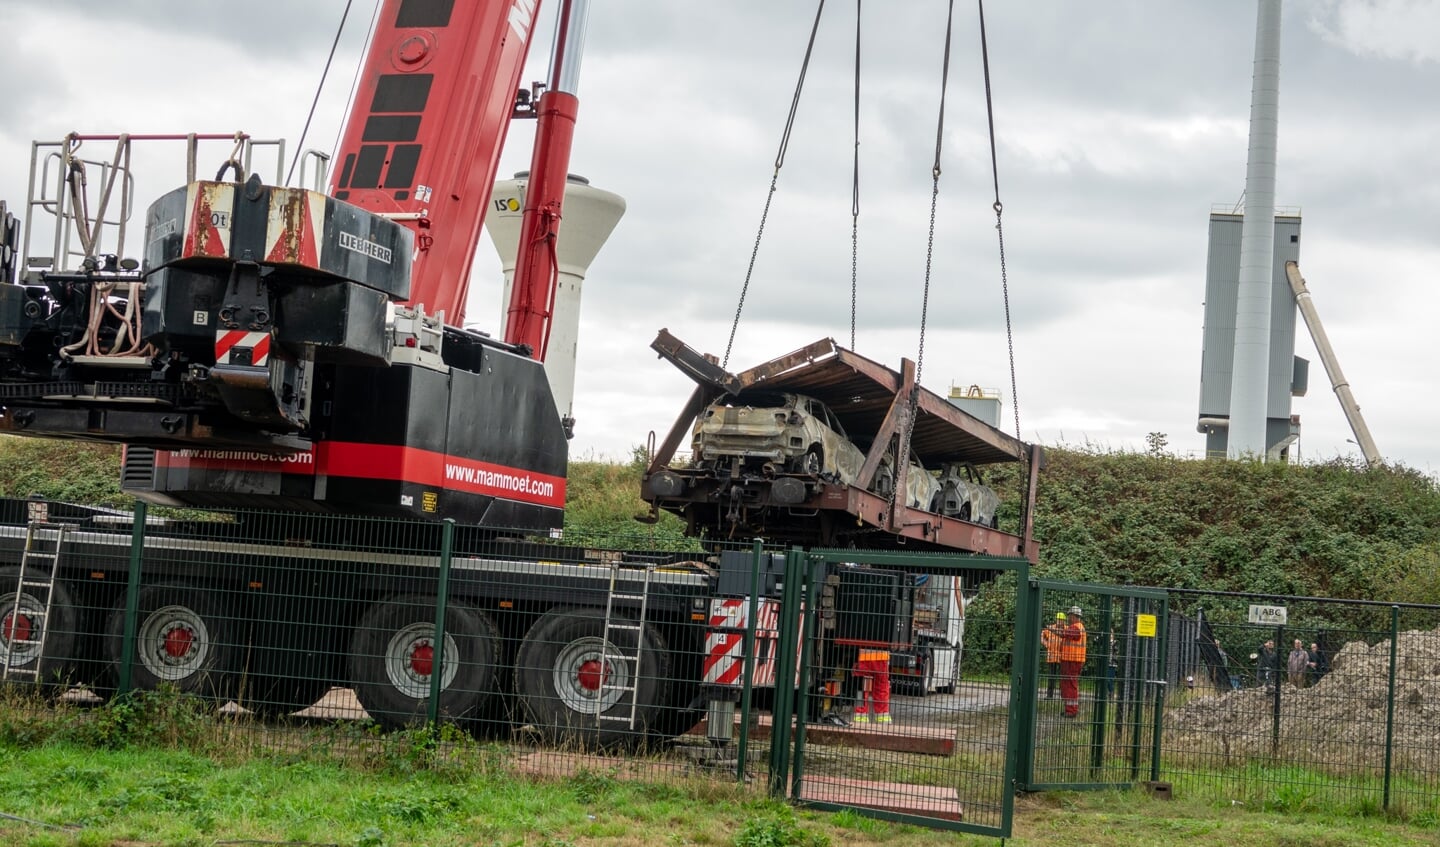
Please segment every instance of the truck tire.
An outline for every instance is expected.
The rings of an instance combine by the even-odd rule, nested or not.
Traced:
[[[357,624],[350,643],[349,673],[356,696],[371,718],[386,728],[400,728],[427,720],[433,661],[434,621],[434,597],[400,596],[373,604]],[[447,609],[439,714],[457,722],[479,713],[494,693],[500,645],[498,630],[487,614],[468,605],[452,604]]]
[[[171,686],[183,693],[226,701],[233,694],[235,645],[231,635],[232,621],[221,615],[211,594],[197,586],[176,583],[147,586],[140,589],[138,597],[135,648],[131,677],[133,688],[153,691],[163,686]],[[123,642],[126,615],[123,596],[110,615],[107,626],[106,647],[118,675],[120,663],[124,661]]]
[[[637,747],[662,724],[662,714],[669,705],[671,660],[667,643],[657,630],[648,624],[639,629],[618,629],[613,624],[635,626],[634,618],[613,617],[608,647],[604,639],[605,615],[602,609],[573,607],[551,610],[534,624],[524,638],[518,652],[515,671],[516,691],[524,716],[552,742],[574,743],[587,748]],[[639,637],[643,645],[637,674],[633,658]],[[635,704],[633,728],[630,723],[632,698]]]
[[[0,567],[0,669],[9,668],[8,682],[37,682],[44,693],[54,696],[64,692],[75,679],[74,651],[77,633],[78,612],[64,583],[56,580],[53,589],[49,618],[45,617],[45,599],[41,589],[26,586],[17,592],[20,570],[18,566]],[[44,639],[43,655],[38,644],[17,642],[33,642]]]

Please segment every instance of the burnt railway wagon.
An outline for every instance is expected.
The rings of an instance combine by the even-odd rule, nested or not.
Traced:
[[[774,541],[810,546],[954,550],[1037,559],[1038,549],[1031,532],[1037,472],[1043,467],[1043,451],[973,417],[915,382],[915,364],[906,359],[898,372],[825,339],[734,375],[662,329],[651,347],[698,383],[696,388],[649,463],[642,484],[642,497],[651,504],[653,518],[661,509],[682,516],[691,534],[721,539],[761,536]],[[683,441],[695,431],[694,422],[712,405],[759,388],[772,392],[789,392],[824,401],[857,445],[864,445],[865,461],[853,479],[818,471],[819,465],[766,463],[756,467],[718,467],[701,461],[676,459]],[[907,432],[910,451],[925,469],[958,462],[976,467],[1017,461],[1027,469],[1017,532],[1011,533],[911,504],[906,475],[925,472],[912,462],[893,459]],[[893,478],[878,486],[881,471],[892,467]]]

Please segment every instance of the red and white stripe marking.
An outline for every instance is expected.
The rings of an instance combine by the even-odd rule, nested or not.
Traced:
[[[187,218],[184,223],[184,239],[181,253],[182,257],[224,257],[229,255],[232,231],[231,220],[234,204],[234,184],[202,181],[190,183],[187,189]]]
[[[249,348],[252,352],[250,365],[258,367],[267,366],[271,340],[270,332],[250,332],[242,330],[216,330],[215,364],[231,364],[232,353],[239,348]]]
[[[725,685],[740,685],[744,667],[743,649],[750,601],[745,598],[712,599],[703,667],[703,681],[708,684]],[[759,602],[755,632],[755,661],[752,686],[773,687],[776,679],[779,615],[779,600],[763,599]],[[801,644],[797,640],[797,658]]]

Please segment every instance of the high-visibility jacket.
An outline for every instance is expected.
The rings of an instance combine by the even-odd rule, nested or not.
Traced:
[[[1060,654],[1062,639],[1062,628],[1057,624],[1052,624],[1042,629],[1041,640],[1045,650],[1046,662],[1050,664],[1056,664],[1061,661]]]
[[[1086,633],[1083,623],[1077,620],[1071,622],[1064,630],[1060,651],[1060,662],[1076,662],[1083,663],[1086,659]]]

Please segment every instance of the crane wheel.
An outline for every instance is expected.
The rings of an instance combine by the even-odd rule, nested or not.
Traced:
[[[349,674],[357,699],[373,720],[390,729],[421,723],[427,720],[434,655],[435,597],[411,595],[394,597],[373,604],[356,625],[349,646]],[[461,721],[477,712],[494,693],[500,648],[500,634],[489,616],[471,606],[453,603],[446,608],[446,628],[438,712],[444,718]]]
[[[657,629],[647,624],[638,630],[619,627],[636,625],[633,618],[613,616],[608,644],[605,638],[605,613],[603,609],[572,607],[552,610],[540,618],[525,635],[517,655],[515,673],[516,693],[525,717],[552,742],[590,749],[632,748],[644,744],[648,732],[660,722],[663,711],[670,705],[671,659],[668,646]],[[635,660],[637,643],[642,646],[637,669]]]
[[[20,588],[18,597],[19,567],[0,567],[0,669],[6,682],[38,682],[46,696],[57,696],[65,691],[74,680],[75,670],[74,653],[77,631],[78,612],[65,585],[58,581],[54,584],[49,619],[45,614],[45,598],[30,587]],[[44,640],[43,655],[37,642]]]
[[[135,652],[132,658],[132,684],[137,689],[154,690],[168,684],[183,693],[213,698],[222,702],[231,698],[234,675],[235,640],[231,637],[232,621],[221,615],[211,594],[200,587],[177,583],[147,586],[139,590],[135,636]],[[106,647],[111,661],[117,664],[124,661],[123,644],[126,614],[123,596],[109,617],[106,629]]]

